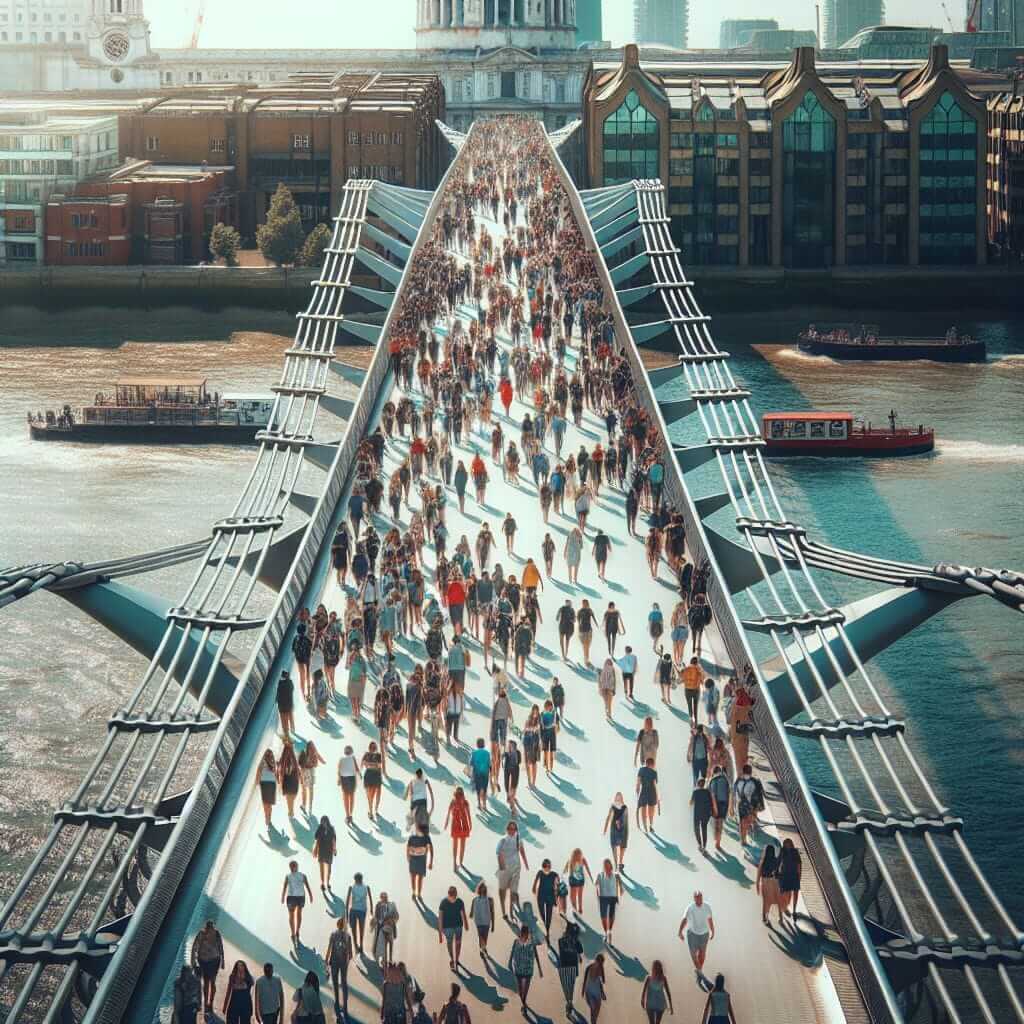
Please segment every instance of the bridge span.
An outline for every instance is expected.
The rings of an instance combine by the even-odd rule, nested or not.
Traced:
[[[448,552],[465,534],[471,550],[484,521],[496,534],[493,561],[521,577],[527,555],[542,567],[541,540],[550,531],[558,552],[538,598],[542,616],[525,672],[509,671],[515,725],[559,678],[568,698],[553,771],[520,788],[524,900],[543,857],[559,871],[577,846],[596,871],[609,850],[602,826],[617,790],[634,809],[634,744],[646,716],[656,720],[661,812],[650,835],[632,823],[613,942],[605,945],[592,886],[579,919],[585,964],[604,953],[608,1021],[641,1020],[640,993],[654,958],[664,962],[678,1017],[697,1020],[706,1000],[676,930],[696,888],[712,906],[716,928],[705,971],[725,973],[738,1021],[1024,1021],[1019,995],[1022,935],[970,855],[962,819],[943,806],[864,663],[922,620],[962,597],[985,593],[1018,610],[1024,597],[1017,574],[897,565],[814,544],[780,507],[761,455],[751,397],[732,377],[670,239],[661,185],[644,181],[578,194],[540,128],[508,123],[525,141],[503,159],[545,175],[545,190],[559,199],[559,228],[585,248],[637,402],[663,451],[665,501],[684,516],[688,559],[706,568],[713,619],[702,648],[702,672],[722,684],[734,673],[756,696],[751,760],[768,800],[752,846],[743,848],[730,818],[721,851],[701,855],[690,823],[689,717],[679,689],[670,708],[660,700],[647,615],[657,601],[669,620],[678,583],[663,560],[652,578],[644,549],[646,510],[633,537],[626,528],[625,489],[609,481],[594,498],[579,581],[570,584],[562,551],[574,520],[569,508],[544,523],[527,459],[516,482],[491,461],[490,431],[471,423],[453,443],[455,463],[481,453],[491,477],[484,502],[447,495]],[[511,814],[505,793],[496,793],[474,818],[463,871],[453,872],[443,814],[457,784],[469,791],[467,742],[489,735],[493,685],[472,638],[460,743],[409,755],[407,732],[396,736],[378,817],[370,822],[361,791],[353,824],[346,826],[334,773],[346,745],[361,755],[379,734],[371,718],[352,719],[341,666],[337,697],[323,720],[297,702],[297,747],[312,739],[324,757],[311,815],[286,816],[280,797],[268,833],[253,779],[264,748],[282,749],[273,684],[291,664],[295,612],[303,605],[343,611],[347,600],[330,565],[330,543],[366,468],[359,443],[379,426],[386,403],[424,395],[395,381],[389,350],[425,285],[424,269],[442,251],[444,215],[485,157],[481,125],[466,136],[448,132],[457,158],[434,196],[368,182],[349,183],[321,276],[286,357],[277,407],[246,490],[209,540],[102,566],[34,566],[6,572],[1,602],[46,587],[71,600],[153,659],[130,702],[114,718],[91,773],[57,815],[52,833],[0,912],[0,1004],[9,1022],[169,1019],[174,977],[201,922],[212,917],[224,936],[228,962],[273,963],[290,994],[309,969],[323,977],[324,1007],[332,1017],[322,953],[354,872],[395,901],[400,913],[397,951],[437,1010],[456,979],[475,1021],[519,1005],[507,959],[514,928],[498,919],[488,961],[468,934],[457,979],[437,934],[437,908],[450,884],[467,903],[480,880],[496,895],[495,846]],[[621,676],[609,717],[574,636],[569,661],[560,657],[555,610],[587,598],[599,618],[613,601],[639,666],[634,701],[624,699]],[[764,926],[754,888],[757,857],[766,842],[785,838],[803,850],[804,871],[796,919]],[[417,905],[409,894],[405,789],[419,766],[434,789],[434,862]],[[194,584],[176,608],[116,579],[184,559],[199,560]],[[846,608],[828,607],[811,569],[855,573],[889,589]],[[314,884],[299,943],[291,943],[280,885],[293,858]],[[352,1021],[379,1019],[381,968],[365,957],[350,969]],[[535,1020],[561,1020],[566,1013],[555,964],[541,945],[543,975],[530,990]],[[429,324],[443,347],[492,305],[463,294]],[[319,892],[312,837],[323,813],[339,831],[332,892]],[[603,418],[590,406],[566,431],[564,454],[608,440]],[[475,222],[499,248],[508,233],[528,232],[524,200],[509,225],[484,203]],[[506,414],[494,403],[506,446],[535,404],[529,387]],[[403,637],[396,646],[402,679],[427,657],[421,638]],[[394,436],[384,446],[384,481],[410,456],[410,438]],[[612,540],[606,579],[599,578],[590,550],[599,527]],[[364,367],[341,360],[345,339],[376,346]],[[680,355],[666,364],[648,359],[644,347],[670,340]],[[803,770],[809,762],[828,769],[828,791],[812,791]],[[564,360],[569,375],[582,367],[578,320]],[[429,592],[437,593],[435,552],[428,543],[422,560]],[[520,527],[508,555],[499,525],[509,511]],[[498,360],[513,347],[507,322],[497,323]],[[396,524],[405,531],[419,505],[415,487]],[[255,601],[257,583],[275,594],[269,613]],[[468,248],[453,243],[445,256],[472,266]],[[592,658],[600,668],[607,650],[598,626]],[[374,521],[381,536],[394,524],[385,505]],[[380,662],[370,672],[369,703],[380,675]]]

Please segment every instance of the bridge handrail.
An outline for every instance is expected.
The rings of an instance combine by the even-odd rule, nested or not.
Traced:
[[[811,855],[826,898],[854,966],[856,979],[873,1019],[880,1024],[900,1024],[903,1019],[896,998],[858,908],[828,834],[828,830],[766,687],[761,685],[755,710],[760,737],[784,790],[805,845]],[[666,460],[665,490],[671,503],[683,513],[687,539],[697,563],[706,559],[712,569],[707,593],[718,627],[737,672],[748,665],[760,684],[764,682],[758,670],[758,661],[738,625],[740,618],[729,594],[720,582],[723,577],[692,498],[674,458]],[[617,337],[629,340],[624,346],[641,404],[668,443],[670,435],[652,389],[585,208],[556,150],[552,149],[558,171],[596,263],[615,322]]]

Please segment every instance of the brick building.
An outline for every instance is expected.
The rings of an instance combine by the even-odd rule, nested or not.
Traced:
[[[234,167],[239,204],[239,227],[244,237],[251,238],[262,221],[274,190],[282,182],[292,191],[307,230],[318,222],[327,221],[339,204],[345,181],[357,177],[375,178],[410,187],[433,188],[437,183],[448,158],[435,121],[444,117],[444,97],[439,80],[432,75],[308,74],[290,83],[261,86],[200,86],[171,90],[138,108],[127,110],[119,116],[121,157],[151,160],[155,164],[227,164]]]
[[[209,258],[207,241],[215,223],[237,224],[237,194],[233,187],[233,167],[156,166],[146,161],[133,161],[107,174],[95,176],[77,185],[73,194],[52,194],[46,209],[46,263],[51,265],[152,263],[165,264],[195,263]]]
[[[988,103],[987,204],[988,232],[993,259],[1000,262],[1024,262],[1024,98],[1018,84],[1014,90],[991,98]]]

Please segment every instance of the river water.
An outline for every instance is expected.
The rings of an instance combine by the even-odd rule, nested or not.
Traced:
[[[788,460],[773,464],[773,478],[789,516],[835,545],[928,565],[942,560],[1024,570],[1024,320],[960,324],[989,342],[989,363],[979,366],[942,366],[930,363],[846,364],[800,354],[791,344],[799,320],[765,316],[720,320],[715,333],[734,358],[734,372],[754,391],[756,411],[819,408],[848,410],[882,424],[891,407],[909,424],[934,424],[939,438],[936,454],[904,460]],[[250,468],[252,452],[236,448],[146,448],[30,443],[24,419],[25,410],[87,401],[121,374],[205,374],[219,391],[266,387],[277,380],[284,340],[277,336],[245,334],[221,342],[129,343],[107,348],[71,344],[0,349],[4,400],[0,409],[0,567],[32,561],[89,560],[126,555],[204,536],[213,520],[229,512]],[[910,741],[933,772],[940,793],[965,820],[972,848],[1018,920],[1024,919],[1024,878],[1016,867],[1024,820],[1024,742],[1019,724],[1024,710],[1024,621],[985,598],[958,603],[876,659],[877,673],[910,723]],[[1,611],[4,629],[0,655],[0,893],[25,866],[59,802],[73,789],[102,740],[105,720],[138,679],[143,660],[53,595],[39,594]],[[191,570],[186,565],[132,581],[175,602]],[[914,319],[919,330],[941,332],[949,325]],[[829,582],[838,601],[852,591],[839,579]],[[850,318],[817,310],[818,320]]]

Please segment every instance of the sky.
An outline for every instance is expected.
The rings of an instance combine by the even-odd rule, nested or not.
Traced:
[[[319,47],[390,48],[414,46],[415,0],[288,0],[284,19],[280,0],[206,0],[206,13],[199,46],[234,48],[300,48]],[[694,47],[717,47],[720,20],[727,18],[775,17],[782,28],[813,29],[815,22],[815,0],[714,0],[690,0],[690,45]],[[190,39],[199,0],[145,0],[145,11],[151,23],[152,42],[155,47],[184,47]],[[887,23],[947,27],[940,0],[886,0]],[[632,0],[603,0],[605,38],[617,44],[632,41]],[[965,0],[946,0],[957,30],[963,27]]]

